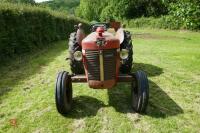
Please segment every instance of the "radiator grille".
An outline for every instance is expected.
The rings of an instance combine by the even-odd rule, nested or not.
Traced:
[[[86,50],[86,62],[88,70],[88,79],[91,80],[100,80],[100,72],[99,57],[99,51],[96,51]]]
[[[104,80],[114,79],[116,74],[116,49],[112,49],[114,50],[107,50],[103,51],[104,67]]]
[[[100,70],[99,51],[91,50],[86,50],[86,62],[88,70],[88,79],[91,80],[100,80]],[[103,59],[104,75],[104,80],[108,80],[113,79],[115,78],[116,70],[116,49],[111,49],[113,50],[103,50]]]

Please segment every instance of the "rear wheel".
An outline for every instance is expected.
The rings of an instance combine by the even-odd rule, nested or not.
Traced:
[[[55,97],[57,110],[60,114],[64,115],[68,113],[71,109],[72,103],[72,86],[71,77],[67,72],[63,71],[64,72],[60,72],[57,77],[55,92]]]
[[[149,88],[148,79],[146,75],[143,71],[137,71],[134,75],[135,81],[132,82],[131,95],[131,105],[136,112],[141,113],[145,113],[148,103],[149,95]]]
[[[121,64],[120,71],[121,73],[125,73],[126,74],[131,72],[133,61],[133,48],[132,44],[131,33],[127,31],[124,31],[125,33],[124,41],[123,42],[120,46],[120,49],[124,49],[128,50],[129,53],[128,58],[122,61],[122,66]]]
[[[72,73],[77,74],[83,74],[84,72],[83,62],[81,61],[76,61],[74,58],[74,53],[77,51],[82,51],[82,49],[80,45],[78,43],[76,35],[76,32],[74,32],[70,34],[69,43],[69,47],[70,61],[70,65]]]

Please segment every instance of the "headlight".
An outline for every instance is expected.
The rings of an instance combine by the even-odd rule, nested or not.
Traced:
[[[120,58],[123,59],[127,59],[128,57],[129,51],[126,49],[122,49],[120,52]]]
[[[76,51],[74,54],[74,59],[77,61],[81,61],[82,59],[82,52],[80,51]]]

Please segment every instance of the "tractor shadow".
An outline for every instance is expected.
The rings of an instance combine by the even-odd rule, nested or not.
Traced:
[[[108,93],[109,101],[108,105],[106,105],[100,100],[93,97],[87,96],[78,96],[73,99],[73,104],[72,111],[67,115],[65,117],[74,119],[78,119],[86,117],[91,117],[96,116],[98,112],[101,108],[108,107],[113,107],[117,112],[124,113],[135,113],[131,107],[130,105],[131,97],[130,89],[131,85],[130,83],[120,83],[113,88],[114,89],[110,89],[106,92]],[[147,110],[146,115],[156,118],[165,118],[170,116],[174,116],[183,113],[183,111],[180,106],[163,91],[164,89],[160,88],[157,84],[150,80],[149,81],[150,93],[149,104]],[[158,76],[163,73],[163,69],[153,65],[140,63],[136,63],[135,65],[134,63],[134,69],[132,69],[133,72],[137,70],[142,70],[146,72],[149,77],[154,76]]]
[[[174,116],[180,114],[184,113],[183,112],[182,108],[171,98],[167,95],[167,93],[163,91],[165,89],[160,88],[157,84],[150,80],[149,81],[150,93],[149,102],[147,110],[146,115],[156,118],[165,118],[170,116]],[[109,102],[109,106],[113,106],[117,112],[126,113],[134,113],[134,112],[130,105],[131,98],[131,93],[130,89],[131,85],[130,83],[128,84],[121,83],[117,85],[117,86],[110,90],[108,90]],[[153,76],[157,76],[163,73],[163,69],[149,64],[136,63],[135,65],[134,63],[134,67],[133,71],[140,70],[142,70],[146,72],[149,77]]]
[[[86,117],[95,116],[96,116],[97,113],[100,108],[105,107],[107,106],[101,101],[93,97],[87,96],[78,96],[74,98],[73,97],[73,102],[72,111],[64,117],[76,119],[78,119]]]
[[[158,76],[162,74],[163,73],[163,69],[157,66],[152,65],[150,64],[138,63],[134,63],[132,68],[132,72],[136,72],[137,70],[141,70],[145,72],[146,73],[148,77]]]
[[[182,108],[172,99],[155,83],[154,82],[149,80],[150,93],[149,102],[147,110],[146,115],[157,118],[165,118],[169,116],[176,116],[174,115],[182,114],[183,112]],[[109,105],[114,107],[117,112],[126,113],[134,113],[134,112],[130,105],[131,101],[131,93],[130,89],[131,85],[127,84],[118,84],[116,87],[110,90],[108,90],[109,100]]]

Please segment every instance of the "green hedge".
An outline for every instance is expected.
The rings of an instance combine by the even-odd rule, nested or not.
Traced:
[[[39,49],[46,46],[52,42],[57,40],[66,39],[73,30],[74,32],[74,25],[80,22],[84,24],[86,29],[88,29],[88,23],[76,18],[70,17],[62,13],[57,12],[46,9],[40,7],[28,5],[15,4],[5,3],[0,3],[0,61],[6,57],[12,57],[16,55],[20,55],[31,51],[34,49]]]
[[[173,16],[167,15],[168,16],[163,16],[159,18],[150,17],[148,18],[143,17],[135,19],[125,21],[124,23],[129,27],[132,28],[156,28],[169,29],[178,30],[176,29],[181,29],[194,30],[199,31],[200,29],[200,23],[196,23],[196,26],[194,27],[189,27],[186,25],[184,24],[186,23]]]

